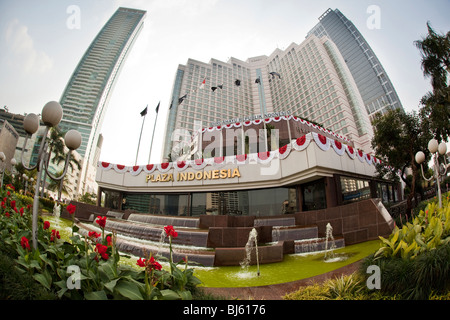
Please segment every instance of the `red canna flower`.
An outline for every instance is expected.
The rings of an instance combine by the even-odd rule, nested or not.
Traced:
[[[29,243],[29,241],[24,235],[21,239],[21,246],[25,249],[29,250],[31,249]]]
[[[107,236],[106,238],[108,247],[109,246],[112,246],[112,241],[111,236]]]
[[[19,211],[20,211],[21,216],[23,216],[24,210],[24,209],[22,206]]]
[[[16,206],[16,201],[14,200],[13,199],[10,203],[11,208],[15,208]]]
[[[90,231],[88,234],[88,236],[91,238],[95,238],[93,239],[100,237],[101,235],[101,234],[94,231]]]
[[[146,265],[146,260],[141,258],[140,257],[137,261],[136,265],[137,265],[141,267],[145,267]]]
[[[49,221],[45,221],[43,227],[44,231],[45,230],[49,229],[50,225],[50,222]]]
[[[52,232],[52,234],[50,238],[50,241],[54,242],[55,240],[55,238],[60,239],[60,236],[59,231],[58,231],[54,229],[50,232]]]
[[[5,216],[7,217],[11,217],[10,216],[9,212],[5,212]]]
[[[162,266],[155,260],[153,256],[150,259],[149,264],[151,269],[160,270],[162,269]]]
[[[107,246],[103,245],[97,242],[95,251],[97,251],[104,260],[108,260],[109,258],[108,254],[107,253]]]
[[[169,236],[174,237],[174,238],[178,236],[178,234],[174,229],[172,225],[169,225],[165,227],[164,228],[165,231],[167,236]]]
[[[102,217],[98,216],[96,222],[101,228],[105,228],[106,222],[107,217],[106,216]]]
[[[72,204],[70,204],[66,207],[66,211],[67,210],[70,215],[71,213],[71,215],[75,213],[76,208],[77,207]]]

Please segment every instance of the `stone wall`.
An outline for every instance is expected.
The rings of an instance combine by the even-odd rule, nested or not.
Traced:
[[[394,227],[394,222],[389,214],[379,199],[369,199],[349,204],[320,210],[301,212],[295,214],[297,225],[317,225],[320,238],[324,237],[326,232],[326,226],[329,222],[333,228],[333,235],[343,235],[346,245],[353,244],[375,239],[378,239],[378,236],[386,236],[390,234]]]

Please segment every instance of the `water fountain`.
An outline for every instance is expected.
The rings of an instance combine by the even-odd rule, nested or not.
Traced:
[[[327,261],[334,258],[334,251],[336,248],[335,239],[334,241],[333,233],[333,229],[330,223],[329,222],[326,226],[326,231],[325,250],[325,254],[324,258],[326,262]]]
[[[249,234],[249,237],[245,247],[246,255],[244,259],[240,264],[242,268],[246,268],[250,265],[251,259],[251,254],[253,247],[253,243],[255,246],[256,259],[257,267],[257,274],[258,278],[260,275],[259,260],[259,256],[257,240],[257,235],[258,237],[257,231],[254,227]]]

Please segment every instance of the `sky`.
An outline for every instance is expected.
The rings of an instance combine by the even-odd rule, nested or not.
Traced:
[[[163,139],[175,73],[179,64],[185,64],[189,58],[208,63],[212,58],[227,62],[231,56],[244,61],[251,57],[271,54],[276,48],[285,49],[292,43],[301,44],[309,30],[317,24],[319,16],[329,8],[340,10],[359,30],[377,55],[395,88],[406,111],[418,111],[421,97],[431,89],[429,79],[424,78],[420,65],[421,57],[413,42],[427,35],[427,20],[438,33],[447,33],[450,29],[450,0],[315,0],[77,0],[0,0],[0,107],[6,106],[11,113],[41,113],[42,107],[49,101],[59,101],[66,85],[81,58],[96,35],[116,10],[121,6],[147,10],[144,25],[124,65],[113,90],[101,132],[104,137],[100,160],[117,164],[134,165],[143,121],[140,113],[148,104],[149,110],[144,123],[137,164],[147,164],[155,121],[156,125],[150,163],[160,163]],[[157,120],[154,108],[161,103]]]

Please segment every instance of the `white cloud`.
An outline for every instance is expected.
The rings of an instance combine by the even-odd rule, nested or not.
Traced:
[[[5,36],[6,45],[8,50],[8,55],[7,60],[10,65],[28,74],[31,73],[44,73],[52,68],[53,64],[52,60],[45,52],[37,50],[34,46],[33,38],[29,35],[27,26],[23,25],[17,19],[13,19],[8,25],[6,29]]]

